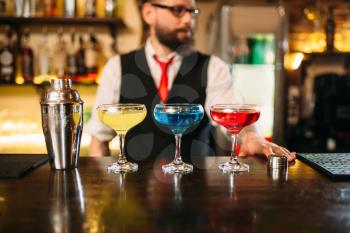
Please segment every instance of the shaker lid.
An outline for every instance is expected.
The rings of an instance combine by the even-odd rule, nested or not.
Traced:
[[[41,103],[42,104],[67,104],[72,103],[70,104],[79,103],[83,103],[78,92],[76,90],[72,89],[72,83],[71,79],[51,79],[51,84],[50,88],[46,91],[42,98]]]
[[[271,154],[268,158],[268,166],[273,169],[286,169],[288,166],[288,160],[286,156],[277,154]]]

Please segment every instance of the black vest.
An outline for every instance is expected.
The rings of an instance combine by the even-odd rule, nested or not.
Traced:
[[[158,124],[153,117],[154,106],[160,102],[158,92],[147,64],[144,48],[130,53],[121,56],[122,81],[121,82],[120,103],[143,103],[147,108],[147,115],[144,121],[132,129],[127,133],[125,146],[128,158],[140,161],[146,159],[173,158],[175,151],[175,138],[171,131],[166,127]],[[184,57],[179,71],[169,92],[167,103],[196,103],[204,106],[206,98],[207,75],[209,56],[194,52]],[[209,121],[208,116],[204,113],[204,117],[200,124],[188,129],[182,138],[181,145],[181,154],[184,161],[193,161],[200,156],[205,156],[212,152],[209,145]]]

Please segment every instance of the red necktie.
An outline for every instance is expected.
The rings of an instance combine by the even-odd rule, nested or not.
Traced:
[[[156,55],[153,56],[156,62],[160,65],[161,69],[161,78],[160,83],[158,88],[158,92],[160,97],[161,102],[165,103],[168,96],[168,78],[167,71],[168,67],[171,63],[172,62],[174,57],[173,57],[166,62],[163,62],[158,59]]]

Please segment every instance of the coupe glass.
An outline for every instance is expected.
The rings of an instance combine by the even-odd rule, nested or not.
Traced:
[[[238,135],[243,128],[255,122],[259,119],[260,113],[260,109],[257,105],[247,104],[216,104],[212,106],[211,105],[210,114],[213,121],[226,128],[230,134],[232,140],[232,144],[231,157],[230,161],[223,163],[219,165],[219,169],[224,172],[241,172],[249,170],[249,165],[241,163],[238,161],[236,152],[237,140]]]
[[[101,122],[115,130],[119,139],[120,151],[117,162],[112,164],[108,166],[108,171],[116,173],[124,172],[137,171],[139,166],[135,163],[128,162],[125,155],[124,144],[127,131],[141,122],[145,119],[147,112],[145,105],[141,104],[104,104],[97,107],[98,115]]]
[[[203,107],[199,104],[156,104],[154,111],[154,117],[157,122],[168,127],[172,132],[175,136],[176,146],[175,155],[175,159],[170,163],[162,166],[163,171],[166,173],[187,173],[193,171],[193,166],[189,164],[183,163],[181,156],[181,138],[185,131],[191,126],[197,124],[202,120],[204,113]]]

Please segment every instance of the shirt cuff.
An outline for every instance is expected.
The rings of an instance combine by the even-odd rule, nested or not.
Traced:
[[[100,141],[104,142],[105,141],[109,141],[113,139],[116,135],[115,131],[101,123],[98,119],[91,118],[87,125],[86,129],[87,133],[94,137]]]

